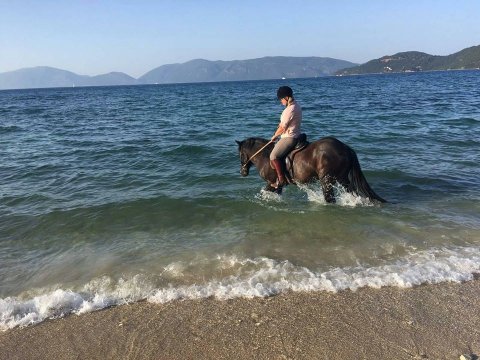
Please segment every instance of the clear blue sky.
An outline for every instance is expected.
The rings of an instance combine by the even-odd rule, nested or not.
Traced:
[[[438,55],[446,55],[480,43],[480,0],[413,0],[399,1],[371,0],[329,0],[278,1],[262,0],[221,1],[217,0],[129,0],[57,0],[0,0],[0,72],[42,65],[55,67],[86,75],[95,75],[112,71],[121,71],[135,77],[163,64],[183,62],[193,59],[224,60],[245,59],[276,55],[291,56],[325,56],[362,63],[372,59],[402,51],[415,50]]]

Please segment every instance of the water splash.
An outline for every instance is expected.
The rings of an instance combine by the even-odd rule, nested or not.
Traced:
[[[340,184],[337,182],[334,186],[334,193],[336,201],[335,205],[346,207],[369,206],[373,206],[373,203],[368,199],[356,194],[350,193]],[[319,204],[324,205],[328,204],[325,199],[320,183],[319,182],[311,184],[305,185],[299,184],[298,188],[306,194],[308,201]]]

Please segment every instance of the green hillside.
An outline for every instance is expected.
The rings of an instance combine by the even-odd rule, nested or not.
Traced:
[[[336,75],[350,75],[374,73],[388,73],[425,71],[442,70],[465,69],[476,69],[480,68],[480,45],[464,49],[456,53],[446,56],[431,55],[426,53],[413,51],[397,53],[398,54],[384,56],[378,59],[372,60],[364,64],[357,66],[336,71]]]

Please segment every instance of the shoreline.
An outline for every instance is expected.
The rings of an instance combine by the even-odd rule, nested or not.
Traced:
[[[362,288],[354,292],[347,290],[336,293],[324,292],[290,292],[267,298],[221,300],[211,299],[175,301],[163,304],[153,304],[145,301],[113,307],[81,315],[73,315],[22,328],[16,328],[0,333],[0,359],[190,359],[368,359],[459,359],[461,355],[473,355],[473,359],[480,355],[480,281],[477,275],[474,280],[463,283],[445,283],[404,288],[388,287],[379,289]]]

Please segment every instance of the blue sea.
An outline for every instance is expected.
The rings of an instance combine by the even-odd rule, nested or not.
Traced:
[[[31,324],[72,313],[80,314],[114,305],[144,300],[160,303],[176,300],[213,297],[221,299],[270,296],[287,291],[336,291],[366,287],[409,287],[421,284],[471,280],[480,267],[480,70],[378,75],[287,80],[136,86],[67,88],[0,91],[0,330]],[[378,205],[336,186],[337,204],[326,204],[319,183],[286,188],[282,196],[264,192],[264,182],[254,169],[247,178],[240,177],[240,162],[236,141],[251,137],[271,138],[283,109],[274,96],[279,85],[290,85],[303,109],[303,131],[313,140],[332,135],[354,148],[370,186],[389,203]]]

